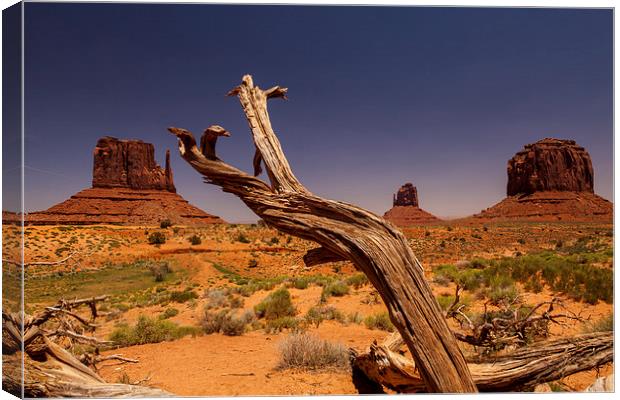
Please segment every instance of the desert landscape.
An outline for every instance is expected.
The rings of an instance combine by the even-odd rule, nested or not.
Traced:
[[[132,383],[149,378],[145,383],[178,395],[360,394],[347,364],[312,368],[282,365],[282,346],[293,332],[305,332],[363,353],[374,340],[380,342],[394,331],[381,298],[364,277],[348,261],[306,269],[301,257],[313,244],[259,225],[215,225],[207,227],[127,227],[103,226],[32,226],[25,230],[28,249],[38,249],[26,261],[58,260],[79,249],[90,254],[86,257],[77,256],[61,268],[41,267],[28,273],[25,289],[26,312],[33,313],[60,300],[109,295],[98,307],[100,315],[94,337],[121,342],[106,346],[102,354],[118,354],[140,362],[119,364],[115,359],[96,365],[105,381]],[[589,331],[612,328],[612,279],[613,239],[610,223],[515,223],[443,224],[404,228],[405,234],[424,267],[433,292],[445,312],[454,300],[455,282],[498,265],[507,269],[530,261],[539,271],[535,276],[514,270],[514,277],[494,278],[477,286],[470,282],[460,297],[465,313],[473,319],[482,315],[486,303],[491,311],[500,310],[502,297],[512,300],[519,293],[519,300],[510,306],[524,311],[539,303],[556,299],[562,301],[557,313],[573,313],[583,320],[566,319],[557,324],[548,322],[548,333],[527,340],[569,337]],[[611,362],[596,370],[587,371],[548,383],[553,391],[580,391],[612,371]],[[277,318],[256,317],[256,305],[284,287],[294,308]],[[552,288],[542,275],[547,268],[558,268],[559,274],[569,274]],[[209,324],[207,318],[224,311],[229,317],[218,332]],[[134,339],[130,334],[142,318],[162,332],[151,331],[147,327]],[[161,245],[149,244],[148,236],[160,231],[168,239]],[[462,350],[472,356],[486,349],[463,344]],[[160,265],[167,265],[162,279],[152,271]],[[601,275],[597,283],[587,280],[594,270]],[[451,327],[460,332],[460,323],[450,318]],[[80,355],[83,344],[73,343],[73,350]],[[199,238],[201,243],[193,245],[190,238]],[[559,289],[569,281],[568,289]],[[189,370],[178,365],[192,365]]]
[[[20,398],[155,398],[179,396],[262,396],[584,392],[614,392],[614,8],[466,7],[162,3],[21,2],[3,11],[3,98],[3,147],[2,274],[3,390]]]
[[[195,396],[338,394],[424,392],[430,387],[416,369],[410,348],[404,347],[384,289],[376,287],[356,262],[316,247],[312,234],[271,220],[287,217],[262,212],[265,219],[252,224],[230,224],[189,204],[175,190],[168,151],[164,170],[155,163],[153,145],[107,137],[99,140],[94,150],[92,187],[49,209],[26,215],[23,235],[25,254],[24,305],[34,337],[42,337],[50,358],[41,360],[35,338],[26,347],[26,391],[32,395],[77,393],[85,395],[120,393]],[[385,213],[387,228],[401,233],[440,312],[470,370],[479,391],[606,391],[613,382],[613,205],[593,192],[594,173],[588,152],[573,141],[548,138],[527,146],[508,161],[507,199],[471,217],[445,222],[420,208],[417,188],[408,182],[393,195],[393,208]],[[189,131],[169,128],[180,139],[182,155],[204,157],[203,165],[223,168],[214,151],[216,138],[229,135],[221,126],[207,128],[198,149]],[[60,359],[95,383],[57,379],[75,387],[54,393],[54,379],[36,383],[50,359]],[[5,311],[18,307],[9,300],[18,298],[18,262],[3,260]],[[22,230],[10,223],[19,216],[4,213],[3,254],[17,254]],[[255,156],[255,173],[260,173],[263,161],[273,176],[274,163]],[[10,370],[19,352],[4,356],[5,370]],[[258,90],[247,76],[238,90]],[[16,316],[4,313],[4,324],[16,323]],[[358,218],[383,221],[371,213]],[[250,207],[264,200],[246,200]],[[9,373],[4,385],[12,387]],[[285,89],[273,88],[258,95]]]

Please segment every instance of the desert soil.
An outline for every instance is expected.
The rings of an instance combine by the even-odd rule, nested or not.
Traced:
[[[307,269],[301,258],[314,244],[256,225],[215,225],[203,228],[175,227],[170,228],[111,226],[34,226],[25,228],[26,261],[55,261],[76,253],[62,266],[29,268],[26,286],[26,310],[31,312],[54,303],[60,298],[73,298],[109,294],[113,297],[106,305],[109,315],[99,320],[100,326],[94,334],[104,340],[122,323],[134,324],[142,314],[157,318],[167,308],[174,307],[180,312],[168,320],[181,325],[199,327],[208,299],[203,293],[209,289],[235,286],[228,275],[232,271],[236,276],[261,279],[282,276],[327,275],[345,278],[358,273],[350,263],[334,263]],[[278,368],[280,357],[279,345],[291,334],[288,329],[273,334],[257,327],[240,336],[226,336],[220,333],[191,335],[177,340],[118,348],[106,352],[140,360],[135,365],[110,362],[100,365],[100,374],[108,381],[140,381],[178,395],[195,396],[337,394],[359,394],[349,371],[334,369],[313,371]],[[612,224],[562,223],[512,223],[417,226],[403,229],[414,251],[422,262],[435,295],[454,295],[454,283],[440,285],[433,281],[433,268],[439,265],[480,258],[493,259],[556,249],[558,241],[568,247],[582,237],[594,238],[608,246],[613,247]],[[370,329],[362,322],[325,321],[318,326],[308,326],[306,330],[324,339],[362,351],[374,340],[380,341],[390,333],[377,329]],[[371,285],[365,285],[341,297],[330,297],[326,302],[348,317],[357,313],[362,317],[387,311]],[[561,293],[553,293],[547,285],[540,293],[529,293],[519,284],[525,304],[533,304],[559,297],[570,311],[595,321],[613,313],[613,305],[600,301],[594,304],[576,301]],[[140,303],[139,296],[151,295],[158,290],[187,290],[197,293],[199,297],[183,303],[156,304]],[[320,301],[322,288],[311,284],[307,289],[289,288],[299,318]],[[173,272],[164,282],[156,283],[151,275],[136,270],[137,261],[167,261]],[[598,373],[603,375],[612,371],[609,365],[599,371],[581,373],[564,379],[557,384],[569,390],[582,390],[594,381]],[[572,335],[582,332],[590,322],[568,321],[566,325],[552,325],[551,337]],[[19,244],[16,228],[4,226],[4,254],[12,254]],[[272,291],[260,290],[244,298],[241,309],[249,311]],[[157,231],[163,232],[168,240],[162,245],[148,244],[148,236]],[[484,302],[472,296],[471,312],[481,312]],[[187,239],[198,234],[202,243],[193,246]],[[5,296],[16,292],[5,282]],[[613,268],[610,260],[601,264],[600,268]]]

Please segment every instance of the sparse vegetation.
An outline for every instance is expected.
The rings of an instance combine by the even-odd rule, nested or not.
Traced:
[[[294,317],[289,316],[285,316],[274,319],[268,320],[265,327],[265,332],[269,334],[275,333],[279,333],[285,329],[289,329],[293,332],[298,332],[301,328],[300,320]]]
[[[584,331],[587,332],[600,332],[613,331],[614,329],[613,313],[612,313],[592,323],[588,324]]]
[[[171,221],[169,219],[165,219],[160,222],[160,228],[165,229],[172,226],[173,225]]]
[[[119,324],[115,330],[110,334],[109,339],[119,346],[128,346],[174,340],[182,337],[188,335],[194,336],[199,333],[199,328],[188,326],[180,326],[170,321],[164,319],[160,320],[141,315],[138,320],[135,326],[132,327],[125,323]]]
[[[394,332],[395,328],[392,323],[387,312],[383,312],[381,313],[375,314],[367,316],[364,320],[364,322],[367,328],[372,329],[385,330],[383,331]]]
[[[346,320],[344,315],[340,311],[335,308],[331,306],[321,305],[311,307],[304,318],[307,324],[314,325],[318,328],[321,323],[326,320],[335,320],[341,322],[345,322]]]
[[[204,297],[208,300],[205,306],[207,309],[224,308],[230,308],[234,309],[243,307],[244,302],[242,298],[234,295],[230,289],[225,289],[211,288],[207,290],[206,289]]]
[[[291,299],[290,292],[285,288],[280,288],[270,294],[258,304],[254,308],[256,315],[260,318],[273,319],[277,319],[282,317],[293,316],[297,313]]]
[[[243,233],[239,233],[239,234],[236,239],[238,242],[243,243],[250,243],[250,241]]]
[[[199,236],[194,234],[188,239],[192,246],[193,245],[200,245],[202,242],[201,238]]]
[[[224,309],[217,311],[212,311],[208,308],[205,308],[204,314],[201,323],[203,330],[206,334],[218,333],[220,332],[228,336],[240,336],[245,332],[246,326],[254,320],[254,314],[251,312],[247,312],[240,315],[234,311],[229,309]]]
[[[369,283],[367,276],[363,273],[358,273],[356,274],[351,276],[346,279],[346,284],[355,288],[355,289],[359,289],[361,287]]]
[[[171,272],[168,262],[153,262],[148,264],[148,267],[154,277],[156,282],[163,282],[168,274]]]
[[[330,367],[345,369],[349,368],[348,350],[344,345],[337,343],[333,343],[323,340],[316,336],[306,333],[300,333],[291,335],[282,341],[280,345],[280,357],[279,368],[284,369],[290,368],[319,369]]]
[[[173,317],[179,314],[179,310],[171,307],[172,308],[167,308],[164,312],[159,315],[159,319],[168,319]]]
[[[166,237],[164,233],[162,232],[157,231],[152,233],[148,236],[148,243],[156,245],[163,244],[166,242]]]
[[[349,288],[346,282],[342,281],[334,281],[336,282],[331,282],[324,286],[322,292],[321,297],[321,301],[324,302],[330,297],[333,296],[337,297],[341,297],[349,293]]]
[[[168,297],[169,300],[175,302],[180,303],[184,303],[190,300],[198,298],[198,296],[194,291],[190,290],[184,290],[182,291],[173,291],[169,292]]]
[[[459,271],[454,265],[449,264],[441,265],[435,268],[435,279],[447,279],[457,283],[467,290],[474,291],[483,286],[488,297],[495,301],[517,295],[515,281],[523,283],[526,289],[536,292],[542,291],[543,282],[555,291],[563,293],[576,300],[594,304],[599,300],[609,303],[613,302],[613,270],[591,265],[611,255],[606,251],[601,252],[574,253],[565,255],[546,252],[525,255],[518,257],[506,257],[499,260],[480,261],[481,266],[488,265],[484,268]]]

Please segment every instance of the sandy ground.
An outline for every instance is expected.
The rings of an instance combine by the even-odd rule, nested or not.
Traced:
[[[49,226],[26,228],[26,261],[53,261],[78,251],[73,261],[57,270],[72,271],[96,270],[108,264],[129,263],[139,260],[165,260],[185,274],[177,289],[192,285],[201,297],[190,303],[172,304],[180,313],[170,320],[181,325],[198,326],[207,300],[202,296],[205,289],[232,285],[214,265],[222,265],[245,277],[265,277],[325,274],[348,276],[356,272],[350,263],[331,264],[308,269],[303,266],[302,256],[313,244],[261,227],[225,225],[199,229],[180,227],[175,232],[166,229],[167,242],[159,247],[147,243],[148,234],[161,229],[150,227],[126,227],[104,226],[61,229]],[[119,365],[113,362],[101,365],[101,375],[112,383],[126,375],[134,382],[150,377],[147,384],[167,390],[175,394],[193,396],[220,395],[354,394],[359,392],[353,383],[350,371],[334,370],[316,372],[278,369],[279,352],[278,345],[290,333],[267,334],[261,329],[233,337],[216,334],[183,338],[175,341],[127,347],[107,352],[138,359],[140,363]],[[404,229],[416,254],[421,259],[430,279],[432,266],[477,257],[508,256],[553,248],[558,241],[569,243],[581,236],[594,235],[610,242],[613,238],[603,234],[611,229],[611,225],[572,224],[511,224],[458,226],[442,225]],[[321,338],[363,351],[374,340],[382,340],[388,332],[368,329],[362,324],[325,321],[318,328],[312,327],[308,330]],[[377,296],[369,285],[341,297],[331,297],[327,303],[347,315],[355,313],[365,316],[386,310],[381,302],[370,301]],[[106,338],[118,322],[134,323],[140,315],[156,316],[172,305],[157,305],[130,309],[115,319],[103,322],[96,332],[98,338]],[[560,295],[568,309],[593,322],[613,312],[613,305],[600,302],[595,305],[576,302]],[[322,289],[316,285],[303,290],[289,288],[298,316],[302,316],[319,301]],[[582,390],[596,378],[597,370],[566,377],[562,383],[573,390]],[[585,324],[569,320],[565,325],[552,325],[551,332],[552,337],[573,335],[582,332]],[[524,302],[531,304],[549,300],[558,295],[546,289],[537,294],[524,293]],[[268,295],[268,291],[259,291],[244,299],[243,309],[249,310]],[[7,255],[16,246],[15,233],[4,231],[5,236],[13,239],[3,243]],[[454,285],[441,286],[432,284],[434,294],[454,294]],[[202,244],[191,246],[186,238],[194,234],[201,236]],[[472,299],[471,311],[482,311],[483,303]],[[608,374],[612,367],[606,366],[597,372],[602,375]],[[38,308],[49,304],[29,302],[29,306]],[[36,273],[48,273],[49,269],[32,269]],[[257,267],[249,267],[254,260]]]

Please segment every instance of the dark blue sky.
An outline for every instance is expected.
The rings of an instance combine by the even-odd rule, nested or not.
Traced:
[[[422,208],[441,216],[465,216],[494,204],[505,195],[507,160],[527,143],[546,137],[573,138],[591,153],[595,170],[595,190],[607,199],[612,199],[613,133],[612,94],[612,39],[613,21],[612,10],[355,7],[72,4],[26,4],[26,45],[25,85],[26,113],[26,209],[40,211],[91,185],[92,151],[98,137],[137,138],[154,143],[160,164],[166,148],[173,149],[172,162],[177,190],[192,203],[230,221],[248,221],[256,218],[239,200],[215,187],[203,185],[199,176],[179,158],[174,138],[165,131],[171,124],[198,133],[211,124],[221,124],[234,134],[220,143],[218,154],[227,162],[250,171],[253,152],[249,131],[238,100],[223,96],[248,72],[262,88],[278,84],[289,87],[289,101],[270,102],[272,123],[296,174],[312,192],[331,198],[355,203],[381,214],[391,207],[392,193],[407,180],[417,185]]]

